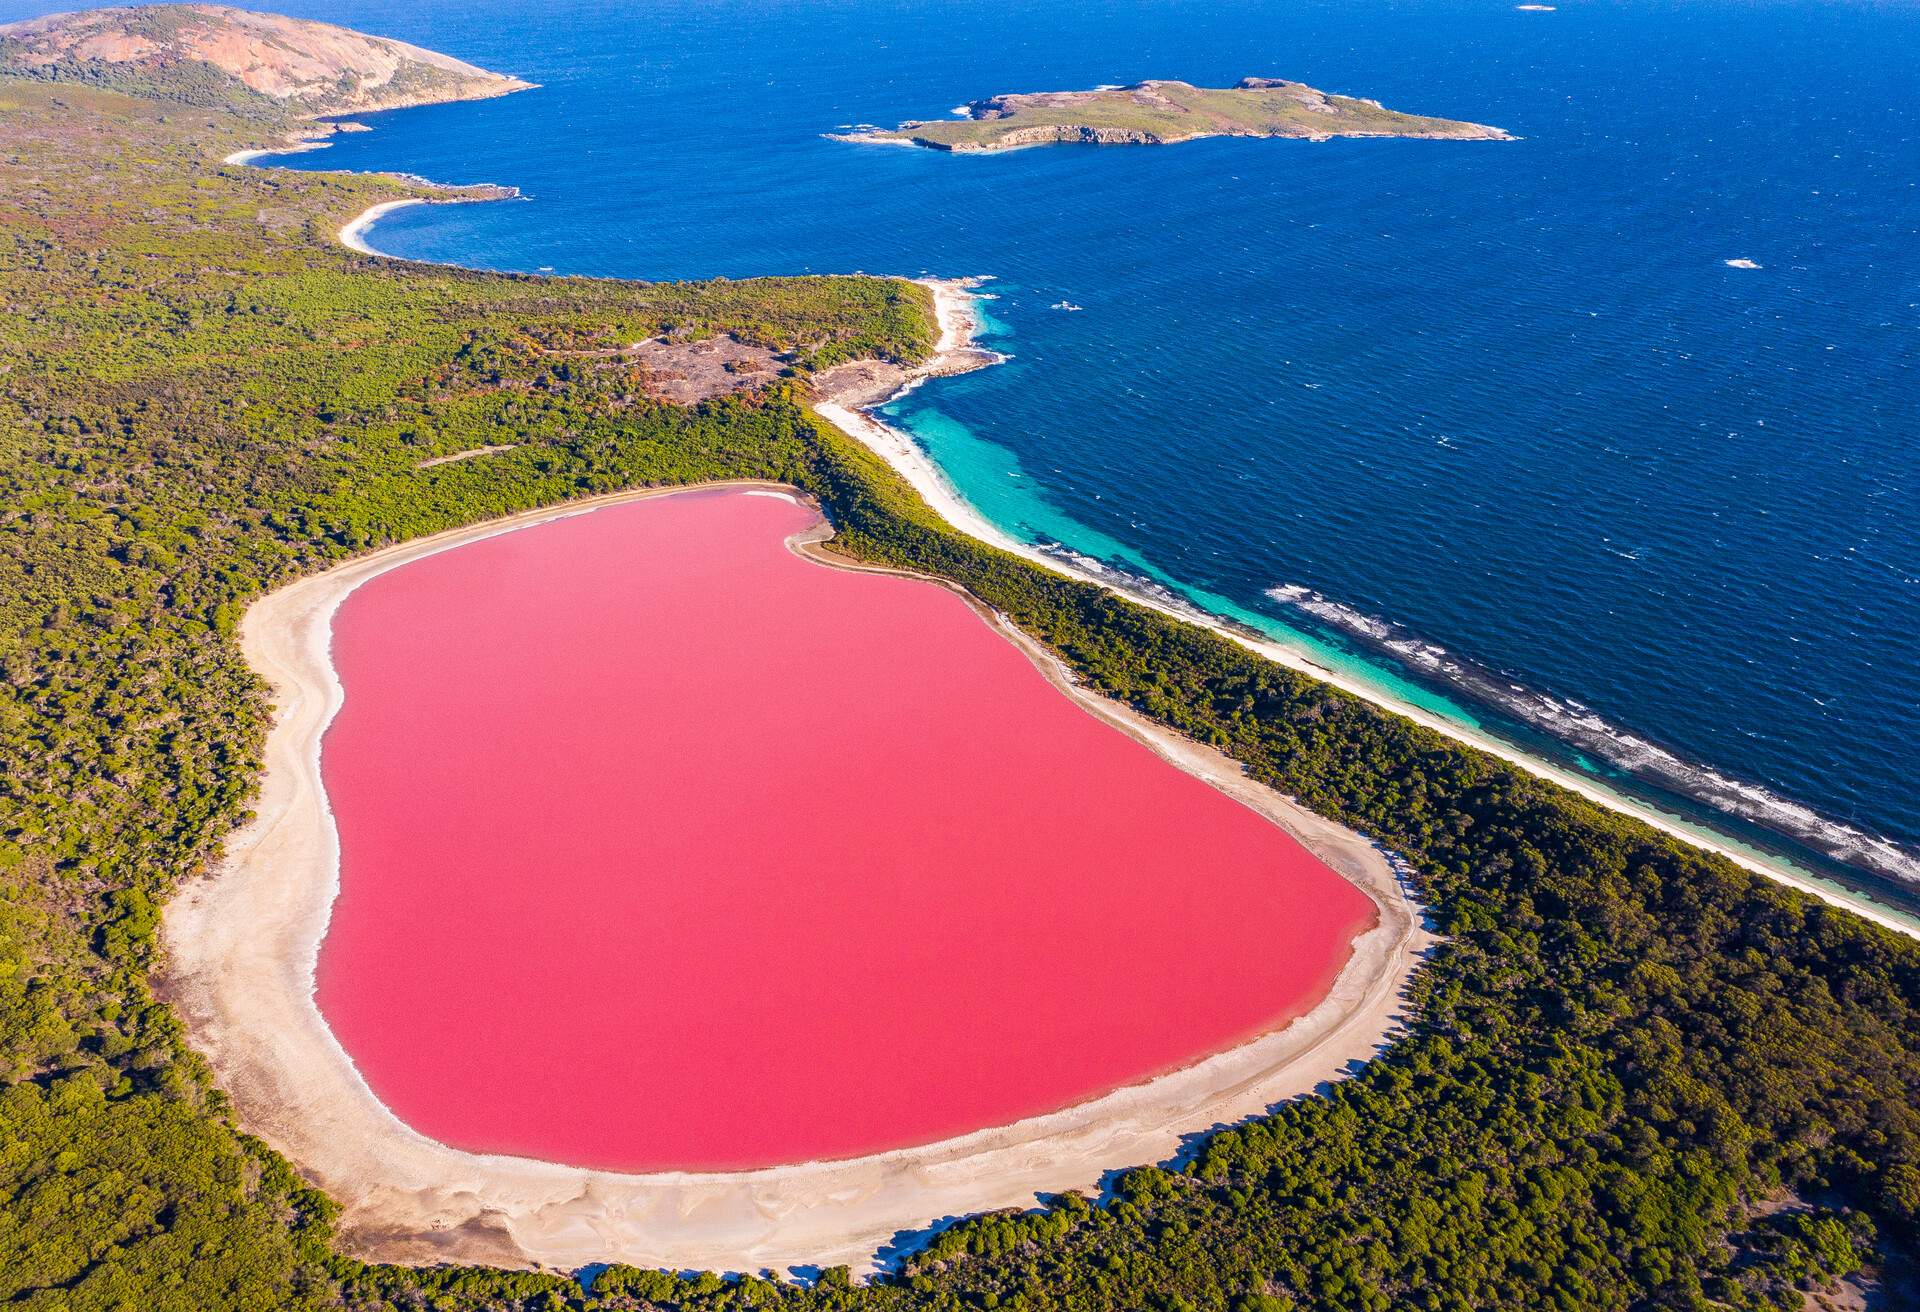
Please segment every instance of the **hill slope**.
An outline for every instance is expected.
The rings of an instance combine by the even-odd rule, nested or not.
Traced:
[[[54,81],[77,82],[201,105],[278,106],[299,114],[334,114],[503,95],[532,85],[419,47],[322,23],[213,5],[151,5],[57,14],[0,26],[0,72]]]

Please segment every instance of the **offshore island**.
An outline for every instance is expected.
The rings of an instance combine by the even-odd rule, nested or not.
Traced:
[[[1468,140],[1513,140],[1505,130],[1480,124],[1392,111],[1374,100],[1328,94],[1295,81],[1248,76],[1231,88],[1203,88],[1178,80],[1146,80],[1128,86],[1079,91],[1003,94],[972,102],[952,120],[906,121],[894,129],[870,129],[831,135],[832,139],[869,144],[914,145],[956,153],[978,153],[1057,144],[1160,145],[1216,136],[1326,140],[1336,137],[1390,137]]]

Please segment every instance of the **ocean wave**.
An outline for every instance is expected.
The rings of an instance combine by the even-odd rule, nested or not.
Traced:
[[[1305,586],[1286,584],[1267,590],[1269,598],[1306,614],[1337,631],[1391,655],[1416,672],[1467,694],[1471,698],[1627,773],[1703,805],[1783,835],[1844,864],[1911,887],[1920,887],[1920,857],[1895,841],[1820,814],[1804,804],[1693,761],[1609,721],[1578,701],[1558,698],[1524,686],[1419,637],[1392,622],[1346,607]]]
[[[1125,569],[1109,561],[1099,560],[1076,551],[1057,541],[1043,539],[1033,544],[1041,553],[1120,591],[1144,598],[1188,618],[1205,623],[1220,623],[1219,619],[1209,614],[1174,589],[1144,574]]]

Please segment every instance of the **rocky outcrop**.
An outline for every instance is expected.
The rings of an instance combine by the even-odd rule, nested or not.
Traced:
[[[1063,144],[1116,145],[1162,144],[1187,138],[1136,129],[1074,125],[1054,125],[1013,129],[995,138],[990,144],[965,141],[949,142],[931,138],[913,137],[916,144],[957,153],[966,153],[1013,149],[1042,145]]]
[[[1283,137],[1322,140],[1337,136],[1364,137],[1392,136],[1463,140],[1507,140],[1507,133],[1485,125],[1392,111],[1373,100],[1329,94],[1295,81],[1248,76],[1230,88],[1203,88],[1178,80],[1146,80],[1126,86],[1083,91],[1002,94],[969,103],[963,118],[907,122],[892,130],[866,129],[837,136],[836,140],[915,145],[956,153],[977,153],[1055,144],[1158,145],[1210,136]]]
[[[189,4],[112,8],[53,15],[0,26],[0,72],[52,80],[73,81],[196,103],[277,106],[302,114],[338,114],[501,95],[532,85],[429,50],[327,24],[213,5]]]

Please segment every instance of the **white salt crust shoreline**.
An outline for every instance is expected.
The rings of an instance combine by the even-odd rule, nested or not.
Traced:
[[[164,909],[161,993],[183,1016],[191,1043],[209,1060],[245,1128],[266,1140],[341,1204],[341,1244],[369,1261],[480,1263],[568,1270],[609,1260],[669,1269],[772,1270],[843,1263],[866,1273],[884,1248],[956,1214],[1034,1205],[1037,1195],[1093,1187],[1111,1169],[1170,1159],[1186,1135],[1244,1119],[1345,1075],[1378,1051],[1400,1025],[1404,987],[1433,939],[1384,854],[1370,842],[1246,779],[1237,764],[1075,686],[1056,658],[977,603],[975,609],[1081,707],[1282,826],[1376,903],[1378,922],[1356,939],[1326,998],[1284,1027],[1199,1062],[1050,1114],[937,1143],[853,1159],[735,1172],[629,1174],[456,1150],[411,1130],[375,1097],[317,1010],[313,972],[338,886],[338,841],[319,770],[320,739],[343,697],[329,658],[330,617],[353,588],[389,569],[472,541],[612,505],[702,488],[629,491],[542,509],[398,545],[293,583],[253,603],[239,629],[244,657],[271,685],[276,712],[254,819],[232,839],[223,865],[185,885]],[[831,532],[824,522],[789,545],[822,565],[866,570],[818,549]],[[792,494],[776,484],[723,485]]]
[[[1747,851],[1588,778],[1526,754],[1494,738],[1448,720],[1309,659],[1283,645],[1217,622],[1212,616],[1128,589],[1005,534],[972,507],[912,437],[874,417],[872,405],[858,408],[819,402],[815,412],[886,461],[951,528],[1059,574],[1094,584],[1144,606],[1209,629],[1274,662],[1306,674],[1567,789],[1607,809],[1633,817],[1665,833],[1722,856],[1749,871],[1788,886],[1909,937],[1920,938],[1920,922]],[[993,361],[971,344],[979,329],[973,299],[978,279],[922,280],[932,292],[941,333],[933,360],[910,375],[903,392],[931,376],[961,372]]]

